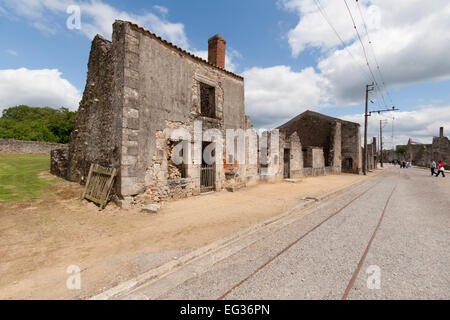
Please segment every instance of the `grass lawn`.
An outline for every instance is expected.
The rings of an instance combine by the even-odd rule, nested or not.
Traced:
[[[57,179],[41,179],[38,177],[38,173],[44,171],[49,171],[50,159],[49,155],[27,155],[5,154],[0,154],[0,202],[10,202],[31,199],[40,197],[45,187],[52,184]]]

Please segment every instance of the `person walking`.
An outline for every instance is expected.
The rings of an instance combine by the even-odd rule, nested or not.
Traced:
[[[435,170],[437,166],[436,162],[433,159],[432,162],[430,164],[431,176],[434,176],[436,174]]]
[[[436,175],[437,178],[441,172],[442,174],[442,176],[445,177],[445,172],[444,174],[445,167],[443,163],[441,162],[443,161],[438,161],[438,171]]]

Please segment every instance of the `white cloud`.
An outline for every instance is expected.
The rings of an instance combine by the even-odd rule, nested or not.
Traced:
[[[450,2],[446,0],[435,0],[432,5],[426,1],[416,0],[399,0],[395,1],[383,0],[359,1],[362,13],[365,18],[375,53],[387,86],[396,86],[427,81],[442,81],[450,78],[450,60],[447,55],[450,50]],[[321,49],[324,53],[317,66],[321,75],[326,79],[329,86],[326,91],[338,105],[360,103],[365,83],[371,81],[364,57],[362,47],[358,40],[345,4],[341,1],[325,0],[320,1],[326,15],[346,44],[347,51],[343,49],[341,43],[319,11],[314,0],[280,0],[286,9],[296,11],[300,18],[296,27],[288,32],[288,38],[292,54],[296,56],[305,49],[313,47]],[[355,1],[347,1],[361,36],[377,82],[382,82],[376,70],[376,63]],[[355,59],[348,55],[349,50]]]
[[[81,27],[80,32],[92,39],[98,33],[110,39],[112,32],[112,25],[116,19],[131,21],[150,30],[158,35],[189,51],[189,45],[183,24],[169,22],[165,17],[168,13],[168,9],[161,6],[152,7],[164,17],[160,17],[150,12],[144,12],[137,14],[121,11],[99,0],[83,1],[61,0],[4,0],[4,7],[0,7],[0,13],[8,14],[9,18],[25,17],[32,26],[48,34],[54,34],[65,28],[65,20],[70,16],[65,12],[69,5],[78,5],[81,10]],[[58,107],[62,105],[76,108],[80,99],[80,92],[66,80],[60,77],[61,73],[56,70],[28,70],[23,68],[14,70],[1,70],[0,85],[0,107],[7,107],[17,104],[26,104],[38,106],[53,106]],[[235,73],[237,66],[235,60],[242,57],[236,50],[228,49],[226,57],[226,68]],[[195,50],[194,53],[207,60],[208,52]],[[7,53],[14,54],[13,50]]]
[[[167,15],[169,11],[168,8],[164,7],[165,6],[154,5],[153,8],[163,15]]]
[[[56,69],[31,70],[24,68],[14,69],[0,70],[0,110],[9,107],[21,104],[32,106],[46,106],[58,108],[62,106],[66,107],[72,110],[77,110],[81,96],[80,92],[67,80],[62,77],[62,73]]]
[[[380,119],[388,121],[383,130],[383,143],[386,148],[392,148],[392,117],[394,117],[394,145],[406,145],[410,137],[416,142],[430,144],[433,136],[438,136],[440,127],[448,128],[450,131],[450,106],[438,107],[431,105],[429,106],[422,106],[413,111],[394,112],[390,112],[382,115],[374,114],[369,118],[368,125],[368,141],[370,144],[373,136],[378,138],[379,134]],[[364,118],[363,114],[343,116],[342,118],[351,121],[356,122],[361,124],[361,135],[363,138],[364,122]]]
[[[4,51],[9,54],[14,56],[18,56],[18,53],[15,51],[11,49],[8,49]]]
[[[295,71],[286,66],[261,69],[256,68],[243,72],[246,79],[246,108],[256,126],[264,126],[281,121],[285,121],[307,109],[331,106],[344,106],[360,104],[364,99],[365,85],[372,81],[365,62],[363,50],[354,30],[353,25],[344,2],[332,0],[319,0],[324,12],[345,43],[345,48],[319,11],[314,0],[279,0],[280,7],[299,14],[299,21],[296,27],[288,32],[287,36],[294,58],[307,48],[315,48],[320,50],[315,71],[311,68]],[[387,86],[392,88],[415,83],[446,80],[450,78],[450,60],[448,56],[450,49],[450,2],[446,0],[436,0],[432,4],[419,0],[377,0],[369,1],[360,0],[360,6],[367,25],[375,54]],[[374,57],[355,1],[347,1],[354,17],[377,81],[381,87],[382,82],[377,71]],[[372,92],[372,99],[377,99],[376,95]],[[433,109],[432,114],[439,114]],[[386,103],[391,102],[386,98]]]
[[[181,47],[187,49],[189,46],[184,30],[184,25],[180,23],[173,23],[150,12],[145,12],[138,14],[121,11],[99,0],[84,1],[62,0],[4,0],[4,10],[10,14],[27,18],[33,27],[51,34],[56,33],[60,28],[65,28],[65,24],[55,22],[61,21],[61,17],[69,18],[66,10],[69,5],[78,5],[81,9],[81,27],[80,31],[91,39],[98,33],[110,39],[112,32],[112,25],[116,19],[132,21],[146,28]],[[156,9],[160,13],[163,7],[159,7]]]
[[[122,20],[131,21],[150,30],[158,35],[179,46],[186,49],[189,47],[183,24],[179,23],[172,23],[149,12],[141,14],[133,14],[118,10],[111,6],[100,1],[91,1],[93,2],[80,4],[82,17],[82,21],[81,32],[92,38],[98,33],[102,34],[108,37],[112,34],[112,24],[117,19]]]
[[[253,68],[245,71],[243,75],[245,78],[245,89],[246,111],[251,117],[253,124],[257,127],[265,127],[270,128],[280,124],[286,120],[308,109],[312,109],[319,104],[322,95],[321,90],[323,79],[315,72],[313,68],[307,68],[297,72],[286,66],[276,66],[269,68]]]
[[[284,7],[291,11],[297,12],[301,15],[301,19],[295,28],[288,32],[288,41],[291,47],[292,53],[295,57],[308,47],[315,47],[323,49],[329,49],[341,44],[341,42],[330,27],[325,21],[321,13],[317,8],[313,0],[282,0],[281,2]],[[321,0],[321,4],[326,4],[327,10],[330,14],[326,16],[331,20],[333,25],[345,43],[354,39],[354,32],[353,28],[349,28],[349,22],[343,1],[325,1]]]

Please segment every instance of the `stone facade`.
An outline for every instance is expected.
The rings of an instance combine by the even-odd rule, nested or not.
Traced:
[[[426,144],[416,143],[410,138],[406,146],[406,152],[403,160],[407,161],[411,161],[413,165],[425,167],[429,167],[431,161],[441,161],[446,165],[446,169],[450,168],[450,140],[444,136],[444,129],[442,126],[440,129],[439,136],[433,137],[432,144]]]
[[[450,140],[446,137],[442,138],[438,138],[436,136],[433,140],[432,149],[432,158],[437,160],[435,161],[442,161],[445,165],[445,167],[448,171],[450,168]]]
[[[249,118],[245,115],[243,78],[226,70],[220,65],[226,42],[219,36],[213,37],[209,44],[219,43],[211,54],[217,56],[213,62],[202,60],[130,22],[116,21],[113,26],[112,42],[97,35],[93,41],[89,60],[87,82],[70,142],[67,176],[70,181],[85,182],[91,162],[119,169],[115,189],[117,196],[124,197],[145,194],[149,201],[158,202],[201,193],[201,181],[202,163],[194,163],[197,154],[202,154],[204,146],[201,141],[217,143],[217,136],[225,137],[228,129],[240,129],[244,131],[252,127]],[[244,164],[234,165],[234,158],[229,166],[226,155],[217,154],[214,169],[214,190],[220,190],[232,182],[243,183],[258,174],[256,165]],[[186,144],[188,151],[182,156],[190,163],[182,167],[171,162],[171,155],[177,143]],[[210,103],[208,113],[204,109],[204,103]],[[244,142],[249,146],[249,136]]]
[[[57,176],[62,178],[66,178],[67,177],[68,161],[69,151],[67,147],[63,147],[65,148],[60,148],[51,150],[50,155],[51,160],[50,161],[50,173]]]
[[[305,176],[311,176],[324,175],[326,172],[325,159],[323,149],[322,147],[303,147],[302,151],[303,151],[304,166],[303,171]],[[329,166],[326,168],[330,168],[330,172],[334,172],[331,168],[333,167]]]
[[[373,170],[377,168],[378,164],[377,144],[376,138],[374,136],[371,144],[367,144],[368,151],[367,154],[367,158],[368,164],[367,166],[368,170]],[[362,148],[363,156],[364,158],[364,148]]]
[[[405,155],[403,154],[398,153],[394,150],[383,150],[383,160],[386,164],[386,162],[399,161],[405,161]]]
[[[412,165],[423,166],[427,166],[431,163],[432,151],[432,144],[418,144],[413,142],[410,138],[406,147],[405,161],[411,161]]]
[[[6,139],[0,139],[0,153],[15,154],[49,154],[52,149],[59,148],[63,148],[68,146],[63,144],[43,142],[39,141],[29,141]]]
[[[280,131],[288,135],[292,134],[293,132],[297,133],[303,146],[316,147],[322,147],[324,162],[324,168],[329,167],[328,171],[337,173],[341,172],[360,173],[362,166],[362,160],[360,136],[360,128],[359,124],[331,117],[315,112],[308,110],[279,127]]]
[[[287,137],[282,132],[280,135],[280,169],[277,174],[280,177],[287,179],[295,179],[303,176],[304,160],[302,154],[302,147],[300,139],[295,131],[294,133]]]
[[[433,138],[431,154],[431,158],[436,161],[442,161],[444,164],[446,169],[449,170],[450,168],[450,141],[448,137],[444,136],[444,129],[445,128],[441,127],[439,137],[435,137]]]
[[[307,111],[281,127],[280,135],[268,131],[258,136],[244,110],[244,78],[224,69],[226,40],[217,35],[209,39],[209,62],[197,57],[160,38],[154,34],[130,22],[116,21],[113,26],[112,42],[98,35],[93,39],[88,66],[87,81],[67,153],[57,149],[52,154],[52,172],[73,181],[85,183],[91,163],[118,168],[118,173],[114,187],[115,199],[124,207],[134,204],[147,204],[182,198],[206,192],[225,189],[233,191],[252,181],[279,179],[293,179],[306,175],[348,172],[358,173],[361,168],[360,135],[358,124]],[[229,140],[241,147],[230,154]],[[203,155],[209,152],[213,159],[213,164],[205,162]]]

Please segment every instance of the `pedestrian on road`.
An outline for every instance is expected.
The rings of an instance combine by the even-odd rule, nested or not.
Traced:
[[[442,174],[442,176],[445,177],[444,171],[445,169],[444,163],[443,165],[442,161],[439,161],[438,163],[438,167],[439,167],[438,171],[436,175],[437,178],[441,172]]]
[[[434,176],[436,174],[435,171],[435,170],[437,166],[435,161],[433,159],[430,165],[431,172],[431,176]]]

